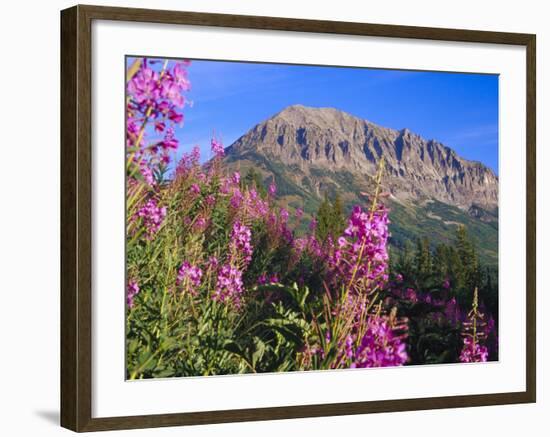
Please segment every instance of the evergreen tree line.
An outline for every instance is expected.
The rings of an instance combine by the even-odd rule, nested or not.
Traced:
[[[408,285],[417,290],[426,291],[435,291],[447,288],[463,309],[467,309],[471,306],[474,288],[478,287],[479,296],[487,311],[497,320],[498,314],[498,278],[496,269],[481,265],[475,243],[468,234],[465,226],[459,226],[456,231],[454,241],[450,244],[442,244],[432,245],[428,238],[418,239],[415,246],[409,240],[392,265],[392,271],[396,274],[401,274]]]
[[[330,236],[333,240],[342,234],[346,225],[346,221],[344,209],[341,197],[337,193],[334,198],[335,199],[329,200],[328,196],[325,192],[324,198],[319,207],[316,217],[317,224],[316,231],[316,236],[321,241],[325,241]]]

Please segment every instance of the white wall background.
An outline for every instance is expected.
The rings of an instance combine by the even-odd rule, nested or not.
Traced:
[[[59,372],[59,57],[59,10],[74,5],[69,1],[20,1],[3,3],[0,21],[0,121],[2,139],[0,181],[0,374],[0,434],[7,436],[48,436],[70,435],[58,426]],[[126,431],[124,435],[159,436],[186,435],[199,437],[224,435],[255,436],[305,435],[328,436],[351,433],[356,434],[413,436],[520,435],[530,431],[542,436],[550,426],[549,380],[545,378],[544,366],[549,364],[549,348],[542,348],[550,326],[544,317],[550,310],[544,291],[550,282],[543,276],[549,262],[543,250],[550,234],[543,224],[550,219],[547,189],[548,177],[542,174],[550,165],[550,155],[544,151],[546,128],[543,122],[550,117],[550,87],[545,83],[550,77],[550,42],[549,14],[544,1],[464,0],[458,3],[424,0],[398,0],[370,3],[355,0],[323,1],[276,0],[268,3],[251,0],[191,0],[181,1],[93,0],[97,4],[321,19],[537,33],[538,115],[538,212],[538,403],[534,405],[505,406],[253,423]]]

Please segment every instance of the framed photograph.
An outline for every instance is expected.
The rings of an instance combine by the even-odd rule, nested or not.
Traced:
[[[481,31],[86,6],[76,6],[61,12],[61,425],[76,432],[536,402],[535,327],[535,35]]]

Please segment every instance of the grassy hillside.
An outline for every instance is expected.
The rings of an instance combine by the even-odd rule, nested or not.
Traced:
[[[456,207],[434,200],[424,201],[418,204],[397,202],[389,200],[388,205],[391,210],[390,216],[391,246],[398,252],[408,239],[414,242],[419,238],[427,237],[433,245],[440,243],[452,243],[457,226],[464,225],[476,244],[482,263],[492,267],[498,266],[498,213],[492,213],[476,208],[473,215]],[[231,170],[239,169],[243,175],[251,167],[260,172],[267,183],[274,179],[278,188],[278,198],[291,209],[302,208],[306,220],[315,216],[324,194],[333,197],[338,191],[348,212],[354,204],[365,203],[365,197],[361,192],[370,192],[373,183],[370,177],[360,178],[347,171],[334,172],[313,168],[306,174],[297,166],[293,168],[275,160],[269,160],[265,156],[248,151],[245,155],[228,157],[226,164]],[[305,221],[302,225],[304,229],[307,225]]]
[[[462,210],[453,206],[437,201],[430,201],[421,206],[405,205],[395,202],[391,203],[391,220],[390,229],[392,234],[390,242],[397,250],[401,249],[406,241],[412,238],[422,238],[427,237],[433,244],[442,243],[451,243],[458,225],[464,225],[477,246],[482,263],[488,266],[496,267],[498,263],[498,221],[486,222],[472,217]]]

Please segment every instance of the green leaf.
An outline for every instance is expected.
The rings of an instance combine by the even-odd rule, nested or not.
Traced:
[[[256,366],[257,362],[261,360],[266,350],[266,344],[258,337],[254,337],[254,343],[255,349],[253,353],[252,354],[251,360],[253,368],[256,369]]]
[[[303,345],[304,341],[303,331],[301,327],[293,321],[289,320],[281,319],[268,319],[263,323],[267,326],[276,331],[280,334],[288,341],[300,347]]]

